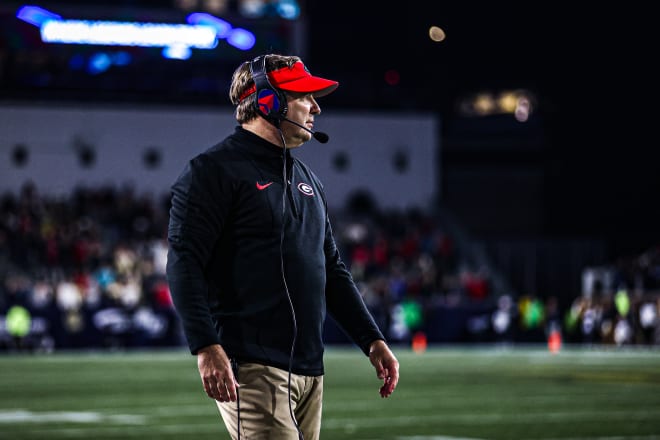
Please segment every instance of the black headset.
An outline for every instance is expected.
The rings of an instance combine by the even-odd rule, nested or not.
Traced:
[[[286,97],[282,91],[274,87],[270,82],[267,75],[266,66],[266,55],[262,55],[253,59],[250,63],[250,72],[256,88],[255,92],[256,96],[254,101],[256,112],[272,124],[279,128],[280,123],[287,113],[288,109]]]

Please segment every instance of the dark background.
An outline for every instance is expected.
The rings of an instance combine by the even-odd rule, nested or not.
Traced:
[[[310,63],[319,70],[343,79],[342,91],[327,99],[342,105],[384,108],[421,109],[440,113],[443,123],[443,200],[458,211],[473,231],[483,236],[588,237],[605,240],[611,255],[634,253],[658,243],[660,175],[656,159],[654,88],[651,65],[652,41],[649,11],[637,4],[620,2],[587,6],[566,2],[407,2],[398,7],[378,8],[375,2],[310,2]],[[538,97],[537,111],[525,128],[510,119],[492,117],[467,121],[456,113],[456,102],[465,94],[481,90],[507,89],[526,88]],[[501,183],[501,191],[483,187],[499,200],[470,207],[462,195],[471,195],[447,181],[453,168],[482,170],[487,174],[497,169],[534,177],[521,179],[520,185]],[[382,72],[394,68],[401,72],[401,81],[396,92],[382,82]],[[439,44],[432,43],[425,32],[433,23],[446,30],[447,39]],[[529,184],[538,188],[533,194],[522,195],[520,202],[529,204],[529,211],[516,206],[517,195]],[[510,205],[511,217],[495,212]],[[497,177],[488,181],[497,188]],[[522,216],[536,220],[521,221]]]
[[[658,196],[660,178],[655,159],[655,87],[652,67],[656,51],[650,12],[638,4],[620,2],[604,5],[582,6],[567,2],[458,2],[412,1],[397,3],[366,1],[312,1],[300,2],[305,26],[302,40],[306,63],[312,72],[341,81],[339,90],[322,101],[324,111],[343,110],[430,112],[438,115],[441,129],[439,203],[452,210],[471,232],[481,238],[595,239],[607,245],[607,258],[637,253],[660,242]],[[34,53],[21,57],[21,45],[35,44],[35,28],[25,24],[17,30],[4,25],[0,71],[0,100],[78,100],[140,102],[227,106],[227,84],[240,56],[247,60],[257,53],[225,53],[219,58],[167,64],[144,62],[114,74],[95,78],[68,72],[61,62],[68,54],[49,51],[49,60],[39,64]],[[497,92],[508,89],[527,89],[537,98],[530,121],[520,124],[509,115],[468,118],[457,112],[458,103],[466,96],[481,91]],[[171,0],[101,2],[74,1],[37,3],[63,14],[83,15],[92,6],[129,15],[136,8],[175,13]],[[432,24],[442,27],[448,36],[442,43],[431,43],[427,30]],[[400,82],[390,86],[383,78],[388,69],[399,72]],[[180,78],[192,79],[182,87]],[[44,47],[30,48],[42,54]],[[48,70],[47,80],[38,74]]]

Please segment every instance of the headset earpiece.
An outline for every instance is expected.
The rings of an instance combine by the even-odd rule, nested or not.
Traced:
[[[268,78],[266,68],[266,55],[261,55],[250,62],[250,70],[252,78],[255,84],[256,91],[255,103],[256,111],[263,117],[274,125],[279,127],[281,120],[285,117],[288,110],[286,96],[279,90],[272,86]]]

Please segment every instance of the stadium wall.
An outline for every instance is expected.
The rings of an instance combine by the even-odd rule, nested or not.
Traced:
[[[17,192],[26,181],[33,181],[42,194],[68,194],[75,186],[120,185],[131,184],[139,192],[164,193],[180,172],[188,159],[216,143],[236,125],[231,109],[205,109],[121,106],[104,107],[83,105],[5,103],[0,109],[0,192]],[[355,191],[367,190],[382,208],[428,207],[439,192],[439,121],[436,115],[333,111],[318,118],[315,128],[330,135],[330,143],[323,145],[314,141],[295,151],[295,155],[312,167],[325,184],[330,206],[342,206]],[[22,158],[16,153],[20,145],[25,153]]]

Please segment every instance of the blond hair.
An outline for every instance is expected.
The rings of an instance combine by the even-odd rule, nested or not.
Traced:
[[[250,65],[251,61],[245,61],[233,72],[229,95],[232,105],[236,105],[235,114],[236,120],[241,124],[258,117],[255,100],[256,100],[256,93],[253,93],[241,100],[241,96],[254,86],[254,82],[250,70]],[[291,67],[297,62],[302,60],[297,56],[286,56],[274,54],[266,55],[266,72],[286,67]]]

